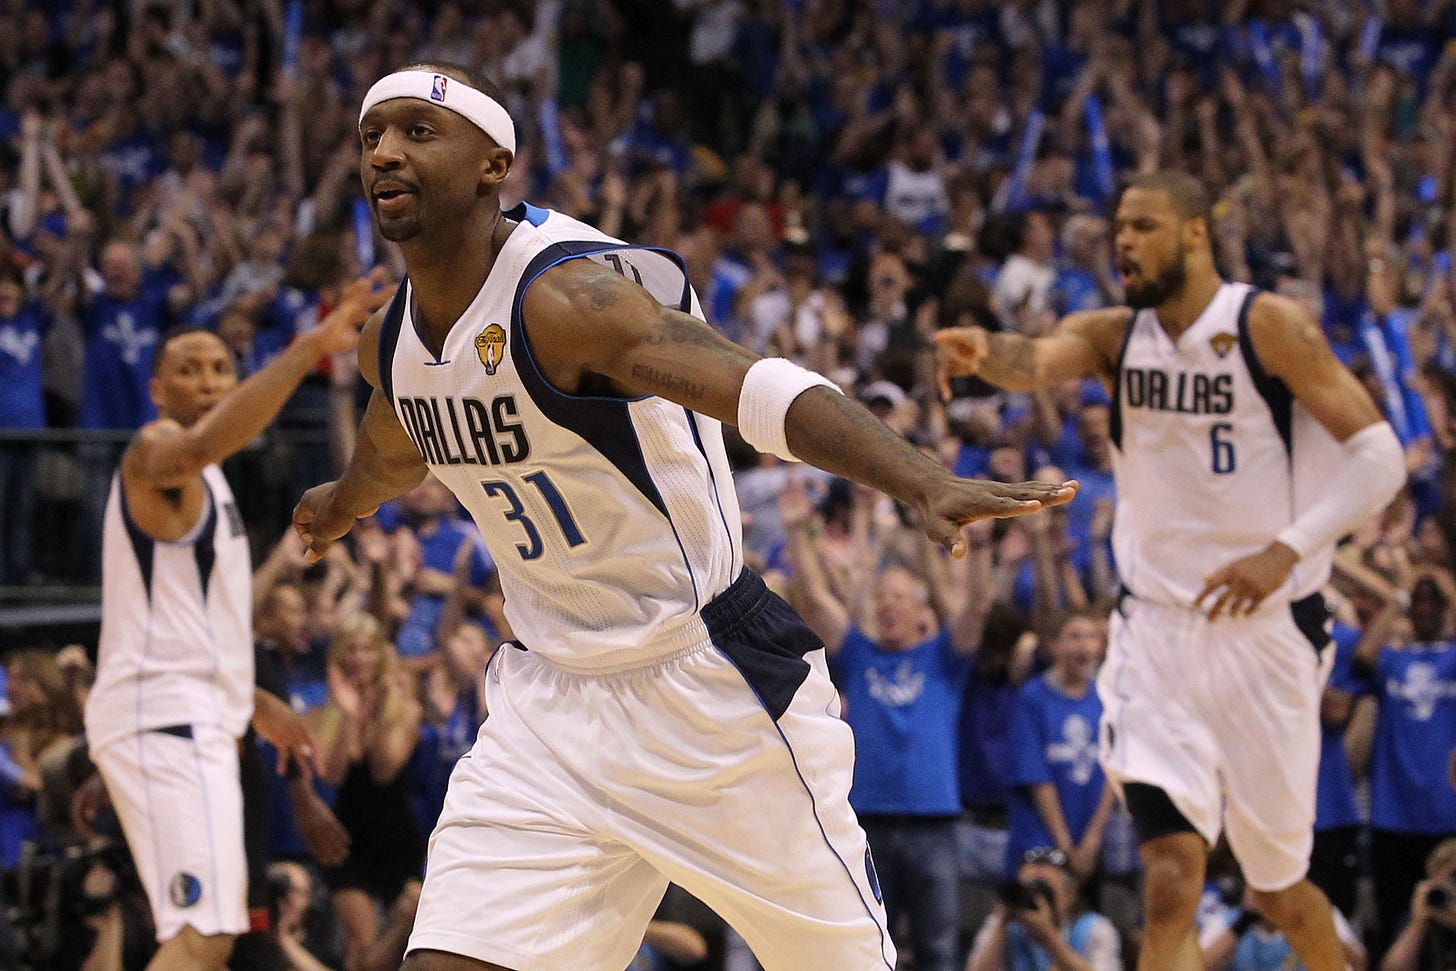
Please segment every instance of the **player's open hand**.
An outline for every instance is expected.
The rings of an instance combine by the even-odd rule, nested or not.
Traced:
[[[368,275],[355,280],[345,286],[335,307],[321,322],[312,335],[317,343],[320,355],[335,354],[352,350],[357,346],[361,329],[372,313],[387,303],[393,294],[386,271],[378,266]]]
[[[948,328],[935,332],[933,336],[937,353],[937,371],[939,388],[943,401],[951,398],[950,379],[975,374],[989,351],[989,334],[982,328],[973,326]]]
[[[1005,518],[1025,515],[1069,502],[1076,494],[1080,484],[1075,480],[1058,483],[1040,482],[1002,483],[993,481],[951,478],[945,486],[935,489],[926,497],[921,512],[927,535],[957,558],[964,556],[967,549],[962,529],[974,521],[989,518]]]
[[[1209,575],[1194,603],[1196,609],[1205,610],[1205,600],[1212,598],[1207,608],[1207,616],[1212,621],[1223,615],[1232,617],[1247,616],[1257,609],[1266,598],[1285,583],[1298,559],[1298,555],[1282,543],[1274,542],[1260,552],[1237,559]]]

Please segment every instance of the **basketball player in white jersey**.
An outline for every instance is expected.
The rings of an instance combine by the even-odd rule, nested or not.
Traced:
[[[1017,515],[1071,499],[1075,483],[1004,485],[955,479],[818,376],[783,360],[760,360],[708,328],[676,254],[633,247],[562,215],[524,205],[502,214],[498,193],[512,163],[516,132],[492,84],[458,67],[422,63],[379,80],[361,107],[361,176],[383,236],[400,244],[409,275],[389,309],[364,328],[359,368],[375,388],[351,462],[340,479],[305,493],[294,521],[315,558],[366,512],[434,472],[473,514],[498,568],[514,642],[497,651],[487,671],[487,716],[472,751],[457,764],[431,846],[407,967],[412,971],[617,971],[629,963],[669,879],[688,889],[737,927],[770,971],[893,968],[894,956],[864,836],[848,804],[853,752],[817,638],[744,566],[740,521],[719,423],[737,423],[751,444],[861,480],[916,507],[934,538],[962,553],[961,527],[981,517]]]
[[[160,417],[139,429],[123,456],[106,508],[102,552],[102,612],[97,677],[85,710],[86,735],[150,902],[159,946],[148,971],[207,971],[224,968],[234,936],[248,930],[238,741],[249,722],[285,756],[309,759],[307,731],[285,703],[259,691],[255,716],[250,555],[244,527],[218,463],[259,436],[321,356],[353,349],[364,320],[389,297],[381,276],[347,286],[338,307],[313,331],[300,337],[272,363],[238,384],[231,353],[215,334],[196,328],[180,328],[163,337],[154,354],[151,393]]]
[[[1319,741],[1319,705],[1327,613],[1318,593],[1328,575],[1333,543],[1392,499],[1404,480],[1402,449],[1361,385],[1334,357],[1317,324],[1295,302],[1220,279],[1209,243],[1210,205],[1205,189],[1189,175],[1169,172],[1136,177],[1121,197],[1116,214],[1116,259],[1129,306],[1070,315],[1044,339],[960,327],[937,334],[943,378],[973,373],[1004,389],[1029,390],[1093,375],[1113,390],[1112,430],[1117,499],[1113,549],[1127,592],[1112,619],[1109,655],[1098,679],[1104,710],[1100,752],[1106,772],[1119,783],[1138,827],[1146,870],[1145,933],[1138,966],[1146,971],[1202,967],[1193,923],[1209,848],[1225,830],[1262,914],[1281,927],[1309,971],[1339,971],[1345,964],[1325,897],[1305,876],[1311,848]]]

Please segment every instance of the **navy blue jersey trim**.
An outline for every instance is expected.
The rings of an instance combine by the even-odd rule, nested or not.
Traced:
[[[512,324],[509,338],[520,378],[532,400],[549,420],[576,433],[603,455],[671,522],[671,517],[647,466],[629,411],[630,403],[651,397],[628,398],[571,394],[552,385],[542,373],[532,353],[522,320],[522,306],[526,292],[539,276],[559,263],[601,252],[644,248],[599,241],[569,241],[552,244],[534,257],[522,275],[512,307]]]
[[[1255,350],[1248,321],[1252,305],[1262,291],[1252,288],[1241,306],[1238,317],[1238,337],[1240,350],[1255,386],[1269,408],[1276,428],[1285,446],[1286,454],[1292,455],[1292,414],[1293,396],[1284,382],[1266,371]]]
[[[148,598],[150,601],[154,564],[155,540],[147,534],[136,524],[129,511],[124,483],[119,469],[115,474],[119,496],[119,503],[123,523],[135,556]]]
[[[408,283],[407,277],[399,286],[387,309],[379,334],[378,359],[379,389],[384,393],[392,408],[395,403],[393,391],[392,366],[400,334],[406,302],[405,296]]]
[[[688,423],[696,446],[703,457],[707,468],[715,503],[729,543],[730,563],[736,556],[736,549],[733,540],[733,533],[727,522],[725,511],[722,504],[711,460],[704,445],[696,419],[695,413],[690,409],[684,408]]]
[[[1122,417],[1121,402],[1124,381],[1123,374],[1123,366],[1137,320],[1138,314],[1135,310],[1126,327],[1118,354],[1114,371],[1115,382],[1111,398],[1109,418],[1109,436],[1114,446],[1120,450],[1122,449]]]
[[[215,540],[219,502],[204,478],[204,487],[208,493],[208,510],[202,527],[193,545],[193,554],[198,567],[201,595],[205,604],[208,595],[211,576],[216,557]]]
[[[194,730],[192,724],[174,724],[176,725],[163,726],[150,729],[148,731],[190,740],[194,739]]]

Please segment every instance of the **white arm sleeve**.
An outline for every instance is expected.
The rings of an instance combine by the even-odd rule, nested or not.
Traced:
[[[1339,488],[1329,490],[1323,497],[1303,512],[1276,537],[1303,558],[1337,541],[1388,504],[1405,481],[1404,453],[1390,425],[1383,421],[1366,427],[1348,438],[1343,444],[1345,463],[1338,472]]]
[[[800,461],[789,449],[786,438],[785,419],[790,406],[799,395],[813,387],[825,386],[839,393],[839,388],[827,378],[782,358],[765,358],[752,365],[745,375],[738,404],[738,428],[745,441],[760,451],[773,454],[787,461]]]

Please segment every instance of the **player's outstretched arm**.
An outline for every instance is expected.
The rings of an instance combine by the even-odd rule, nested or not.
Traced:
[[[589,373],[604,375],[625,395],[657,395],[741,428],[746,377],[760,359],[692,316],[661,306],[643,288],[590,261],[574,260],[547,271],[527,293],[522,309],[537,362],[555,386],[572,389]],[[960,528],[976,519],[1021,515],[1071,500],[1076,483],[999,483],[958,478],[905,441],[861,405],[827,387],[810,387],[787,402],[777,427],[793,457],[870,486],[919,509],[929,535],[959,557],[964,551]]]
[[[305,558],[316,563],[334,542],[348,532],[356,519],[372,514],[381,503],[407,492],[423,480],[428,470],[414,442],[409,438],[386,396],[379,390],[378,357],[379,336],[384,314],[380,313],[371,318],[360,335],[358,357],[360,374],[373,389],[350,460],[339,479],[307,490],[294,510],[291,524],[307,548]]]
[[[1008,390],[1027,391],[1090,375],[1110,381],[1115,372],[1117,355],[1132,313],[1124,307],[1074,313],[1063,319],[1052,334],[1037,339],[1013,332],[992,332],[976,326],[948,328],[935,333],[941,396],[950,398],[950,378],[977,375],[989,383]]]
[[[267,428],[300,383],[323,356],[350,350],[358,343],[361,324],[389,298],[382,272],[355,281],[346,287],[338,306],[312,331],[299,337],[275,360],[236,386],[199,420],[187,428],[172,420],[159,420],[143,428],[125,457],[123,467],[128,480],[158,489],[175,488],[196,477],[207,465],[219,462],[246,446]]]

